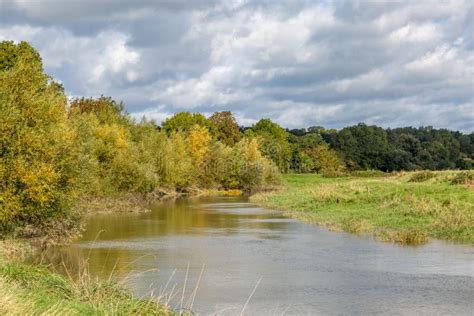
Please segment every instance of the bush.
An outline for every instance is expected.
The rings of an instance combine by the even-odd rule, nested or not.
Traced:
[[[230,185],[248,192],[259,190],[266,186],[278,184],[280,181],[278,169],[272,161],[264,157],[259,150],[257,140],[254,138],[244,138],[232,149],[230,161],[230,169],[227,177],[227,181]]]
[[[423,172],[418,172],[414,174],[410,177],[409,182],[424,182],[437,176],[436,175],[434,172],[428,171],[421,171]]]
[[[325,173],[332,174],[343,173],[344,169],[335,151],[331,149],[326,145],[316,145],[315,147],[309,148],[301,151],[299,156],[300,160],[300,166],[301,172],[316,173]]]
[[[459,184],[473,184],[474,182],[474,172],[468,171],[466,172],[461,172],[457,174],[451,179],[450,184],[454,185]]]

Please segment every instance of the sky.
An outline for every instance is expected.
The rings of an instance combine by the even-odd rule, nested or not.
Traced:
[[[232,111],[241,125],[249,126],[261,118],[269,118],[288,128],[315,126],[339,128],[363,122],[388,127],[431,125],[435,127],[472,132],[474,127],[474,1],[263,1],[234,1],[70,0],[0,0],[0,40],[28,41],[41,53],[46,72],[62,83],[70,97],[107,95],[125,103],[127,111],[137,118],[144,116],[160,122],[174,113],[182,111],[200,112],[209,115],[216,111]]]

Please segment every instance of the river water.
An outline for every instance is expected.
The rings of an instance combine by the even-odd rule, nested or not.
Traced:
[[[191,308],[195,314],[237,315],[243,311],[245,315],[368,315],[372,314],[441,315],[472,315],[474,308],[474,247],[434,241],[424,246],[402,246],[378,242],[370,238],[331,232],[323,228],[305,224],[293,219],[283,217],[279,212],[261,208],[241,197],[185,199],[157,204],[150,213],[96,215],[89,219],[86,232],[81,240],[61,252],[73,265],[80,257],[87,257],[91,274],[104,278],[112,277],[122,281],[138,296],[154,295],[177,309]]]

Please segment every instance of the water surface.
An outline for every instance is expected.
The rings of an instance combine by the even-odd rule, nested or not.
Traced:
[[[369,238],[334,232],[284,217],[278,212],[260,208],[240,198],[212,198],[190,199],[158,204],[151,213],[133,214],[97,215],[89,219],[86,231],[81,241],[63,251],[74,263],[76,256],[89,257],[90,273],[105,278],[111,275],[122,280],[139,296],[152,294],[169,300],[171,305],[178,308],[182,305],[193,309],[196,314],[236,315],[240,313],[251,295],[250,301],[245,309],[245,315],[340,315],[345,314],[472,315],[474,296],[474,251],[472,246],[449,244],[437,241],[418,247],[406,247],[373,241]]]

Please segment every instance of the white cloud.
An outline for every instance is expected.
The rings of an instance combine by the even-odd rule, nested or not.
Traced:
[[[420,25],[408,24],[392,32],[389,37],[392,41],[399,42],[414,42],[412,43],[420,42],[424,42],[435,41],[439,40],[440,34],[435,24],[429,23]]]
[[[245,1],[221,2],[159,2],[147,1],[125,2],[88,0],[71,4],[48,0],[39,5],[33,1],[0,2],[7,13],[0,17],[0,39],[28,40],[40,51],[47,71],[63,82],[68,92],[74,95],[110,95],[125,102],[129,111],[136,117],[146,115],[160,121],[176,111],[187,110],[209,113],[216,110],[233,110],[240,124],[247,125],[262,117],[269,117],[288,127],[315,125],[339,127],[364,121],[385,126],[416,125],[432,125],[472,131],[474,60],[472,37],[474,4],[468,0],[407,2],[296,2],[286,3]]]
[[[53,73],[69,66],[74,68],[73,72],[67,75],[80,86],[72,88],[82,91],[99,88],[106,89],[115,81],[121,81],[134,82],[140,78],[140,53],[135,49],[127,45],[128,36],[117,31],[105,30],[93,36],[77,36],[66,30],[56,27],[34,27],[27,25],[15,25],[7,27],[0,27],[0,39],[22,40],[30,42],[41,54],[45,68]],[[96,91],[92,95],[101,94]]]

